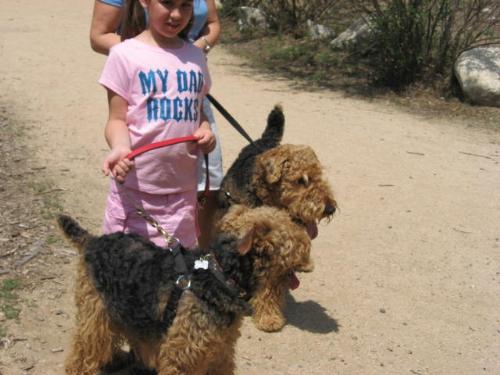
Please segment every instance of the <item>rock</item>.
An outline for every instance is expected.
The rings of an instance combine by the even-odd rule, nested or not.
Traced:
[[[500,47],[479,47],[463,52],[458,58],[454,67],[454,71],[463,93],[467,100],[475,104],[489,106],[500,107]]]
[[[343,32],[336,38],[330,44],[332,48],[339,49],[343,49],[351,47],[362,48],[362,45],[369,41],[370,37],[372,33],[372,28],[369,17],[362,17],[353,23],[348,29]]]
[[[260,9],[251,7],[244,7],[246,6],[238,8],[238,30],[241,32],[252,32],[260,30],[267,30],[268,24],[264,14]]]
[[[315,40],[320,39],[330,39],[335,37],[335,32],[330,28],[326,26],[320,24],[316,24],[311,20],[307,20],[308,31],[311,38]]]

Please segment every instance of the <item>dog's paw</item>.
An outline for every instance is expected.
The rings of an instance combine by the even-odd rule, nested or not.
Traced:
[[[285,318],[280,315],[271,315],[267,316],[263,315],[261,316],[254,316],[253,319],[255,326],[260,330],[266,332],[276,332],[281,330],[284,326],[286,322]]]

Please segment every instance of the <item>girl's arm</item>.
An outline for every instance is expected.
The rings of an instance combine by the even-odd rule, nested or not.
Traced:
[[[112,174],[118,182],[123,182],[127,174],[133,166],[133,162],[124,157],[131,152],[131,146],[128,127],[126,121],[126,116],[128,105],[127,101],[113,91],[108,89],[108,95],[109,115],[105,130],[105,138],[111,150],[103,162],[102,170],[105,175]]]
[[[98,0],[95,0],[90,32],[90,43],[93,50],[99,53],[107,55],[111,47],[120,42],[120,36],[116,32],[121,24],[122,12],[121,8],[104,3]]]
[[[202,30],[200,38],[196,40],[193,44],[204,51],[207,52],[216,45],[219,40],[220,33],[221,29],[220,22],[216,9],[215,0],[207,0],[208,15],[207,22],[203,30]],[[207,44],[209,48],[207,50]]]

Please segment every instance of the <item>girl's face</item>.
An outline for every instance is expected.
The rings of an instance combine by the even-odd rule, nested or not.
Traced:
[[[169,39],[174,38],[187,26],[193,13],[193,0],[141,0],[141,3],[146,6],[146,10],[149,18],[149,27],[151,31],[161,37]]]

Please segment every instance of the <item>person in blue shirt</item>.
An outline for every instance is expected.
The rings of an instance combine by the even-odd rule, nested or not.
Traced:
[[[120,36],[117,32],[120,27],[122,15],[122,8],[125,4],[125,0],[95,0],[94,9],[91,26],[90,35],[90,40],[92,49],[97,52],[103,54],[108,54],[111,47],[121,41]],[[192,26],[189,32],[188,37],[193,44],[207,52],[219,41],[220,31],[220,24],[215,4],[215,0],[195,0],[193,12],[194,14]]]
[[[106,56],[112,47],[121,42],[120,32],[123,10],[126,4],[126,0],[95,0],[90,32],[90,43],[93,50]],[[223,178],[221,149],[215,121],[210,104],[205,97],[203,107],[210,124],[212,132],[216,135],[217,146],[209,155],[209,173],[210,191],[204,205],[198,209],[197,215],[200,232],[199,244],[202,248],[207,246],[213,234],[214,226],[214,217],[216,209],[216,196]],[[207,54],[219,40],[221,28],[214,0],[194,0],[192,24],[187,35],[187,39]],[[203,158],[200,158],[198,177],[198,191],[203,193],[205,186],[205,170]]]

